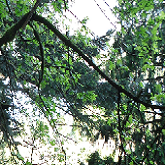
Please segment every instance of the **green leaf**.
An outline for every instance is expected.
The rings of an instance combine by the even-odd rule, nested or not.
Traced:
[[[130,115],[128,120],[131,125],[133,118],[132,120],[132,115]]]
[[[162,129],[162,132],[164,136],[165,134],[165,129]]]
[[[127,128],[131,125],[130,124],[127,120],[126,124],[126,128]]]

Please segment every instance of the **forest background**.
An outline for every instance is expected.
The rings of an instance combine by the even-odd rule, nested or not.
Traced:
[[[92,144],[101,137],[107,142],[111,138],[115,143],[114,153],[107,157],[102,158],[97,151],[93,153],[83,160],[76,163],[83,164],[86,162],[93,164],[165,164],[165,144],[164,140],[165,132],[165,121],[164,117],[165,103],[164,85],[165,83],[164,68],[165,64],[164,59],[165,21],[164,4],[162,0],[140,0],[124,1],[118,0],[118,5],[111,9],[110,2],[103,0],[105,4],[118,20],[116,24],[112,23],[110,16],[106,14],[97,1],[94,1],[100,10],[111,23],[109,30],[102,36],[97,36],[85,25],[89,20],[85,18],[81,20],[70,10],[70,5],[75,1],[55,0],[20,1],[22,0],[1,0],[0,5],[0,75],[0,128],[1,132],[0,159],[0,164],[34,164],[33,156],[36,152],[40,155],[41,164],[71,164],[70,159],[67,155],[67,149],[64,142],[74,140],[75,135],[78,130],[80,138],[87,137]],[[71,132],[65,136],[60,132],[67,124],[68,126],[66,115],[73,119],[71,126]],[[19,147],[25,144],[28,151],[30,149],[31,156],[28,159],[22,156]],[[71,29],[76,26],[67,16],[67,12],[71,13],[77,20],[81,26],[76,28],[74,32]],[[40,153],[41,147],[49,146],[45,153]],[[118,159],[114,160],[116,154]],[[113,40],[113,44],[109,43]]]

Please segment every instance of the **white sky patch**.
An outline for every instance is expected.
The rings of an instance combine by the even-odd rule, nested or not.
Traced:
[[[109,6],[103,1],[96,1],[96,2],[93,0],[85,0],[81,1],[79,0],[75,0],[75,3],[72,3],[72,4],[69,9],[71,11],[77,16],[77,18],[81,20],[85,18],[86,17],[90,18],[89,19],[86,24],[89,29],[90,29],[98,36],[106,35],[104,34],[110,29],[115,29],[115,27],[111,24],[116,24],[115,22],[117,21],[116,17],[113,15],[111,9],[110,11],[110,7],[112,9],[115,5],[116,7],[117,3],[116,0],[111,0],[111,3],[110,1]],[[110,20],[108,20],[98,7],[97,2],[99,5],[101,7],[106,15]],[[66,13],[67,17],[69,13]],[[73,24],[73,25],[77,26],[74,24]]]

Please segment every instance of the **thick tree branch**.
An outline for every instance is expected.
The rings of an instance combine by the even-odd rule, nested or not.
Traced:
[[[61,33],[58,30],[55,26],[46,19],[44,17],[34,14],[33,16],[33,20],[37,21],[44,24],[46,26],[57,35],[57,37],[65,43],[65,45],[70,47],[76,52],[91,66],[106,80],[115,88],[120,92],[124,93],[127,96],[136,102],[142,104],[147,107],[149,107],[153,109],[161,109],[161,110],[165,109],[165,106],[153,105],[145,102],[141,100],[137,97],[135,96],[131,93],[126,90],[115,82],[102,71],[92,62],[92,60],[87,57],[81,50],[66,37]]]
[[[26,20],[29,14],[28,12],[27,14],[26,14],[15,24],[9,29],[8,29],[2,37],[1,39],[0,37],[0,47],[4,44],[6,44],[14,39],[16,34],[19,29],[21,29],[21,28]]]
[[[15,24],[9,29],[6,31],[2,38],[0,38],[0,47],[4,44],[5,44],[13,40],[15,36],[17,31],[22,28],[23,29],[25,28],[29,21],[30,21],[33,14],[37,8],[39,4],[41,1],[42,0],[37,0],[34,6],[31,11],[26,14]],[[9,9],[10,12],[10,9],[6,0],[7,5]]]
[[[128,91],[123,88],[123,87],[119,85],[115,82],[102,71],[99,68],[99,67],[94,64],[91,59],[90,59],[74,44],[66,37],[61,33],[58,30],[53,24],[43,17],[36,14],[33,14],[32,19],[39,22],[44,24],[48,28],[55,33],[58,38],[65,43],[65,45],[70,47],[76,52],[91,66],[106,80],[107,80],[109,84],[110,84],[115,88],[121,93],[121,92],[123,93],[134,101],[143,105],[150,108],[155,109],[165,110],[165,106],[153,105],[145,102],[138,98]],[[8,30],[6,32],[0,40],[0,47],[4,44],[5,44],[13,40],[16,34],[16,33],[22,26],[27,19],[27,16],[30,14],[28,13],[26,14],[12,27]]]

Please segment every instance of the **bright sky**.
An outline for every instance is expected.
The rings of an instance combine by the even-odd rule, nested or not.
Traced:
[[[112,28],[115,29],[115,27],[117,19],[115,17],[112,13],[110,9],[111,7],[111,10],[114,6],[118,5],[117,4],[116,0],[111,0],[110,2],[103,0],[102,1],[98,0],[75,0],[75,1],[71,6],[69,9],[81,20],[86,17],[90,18],[89,19],[87,22],[87,26],[93,32],[98,36],[105,35],[106,32]],[[100,7],[104,12],[104,13],[102,11],[101,13]],[[106,16],[104,15],[105,12]],[[107,2],[108,4],[108,5],[106,4]],[[108,18],[105,17],[107,16]],[[114,25],[112,25],[113,23]]]

